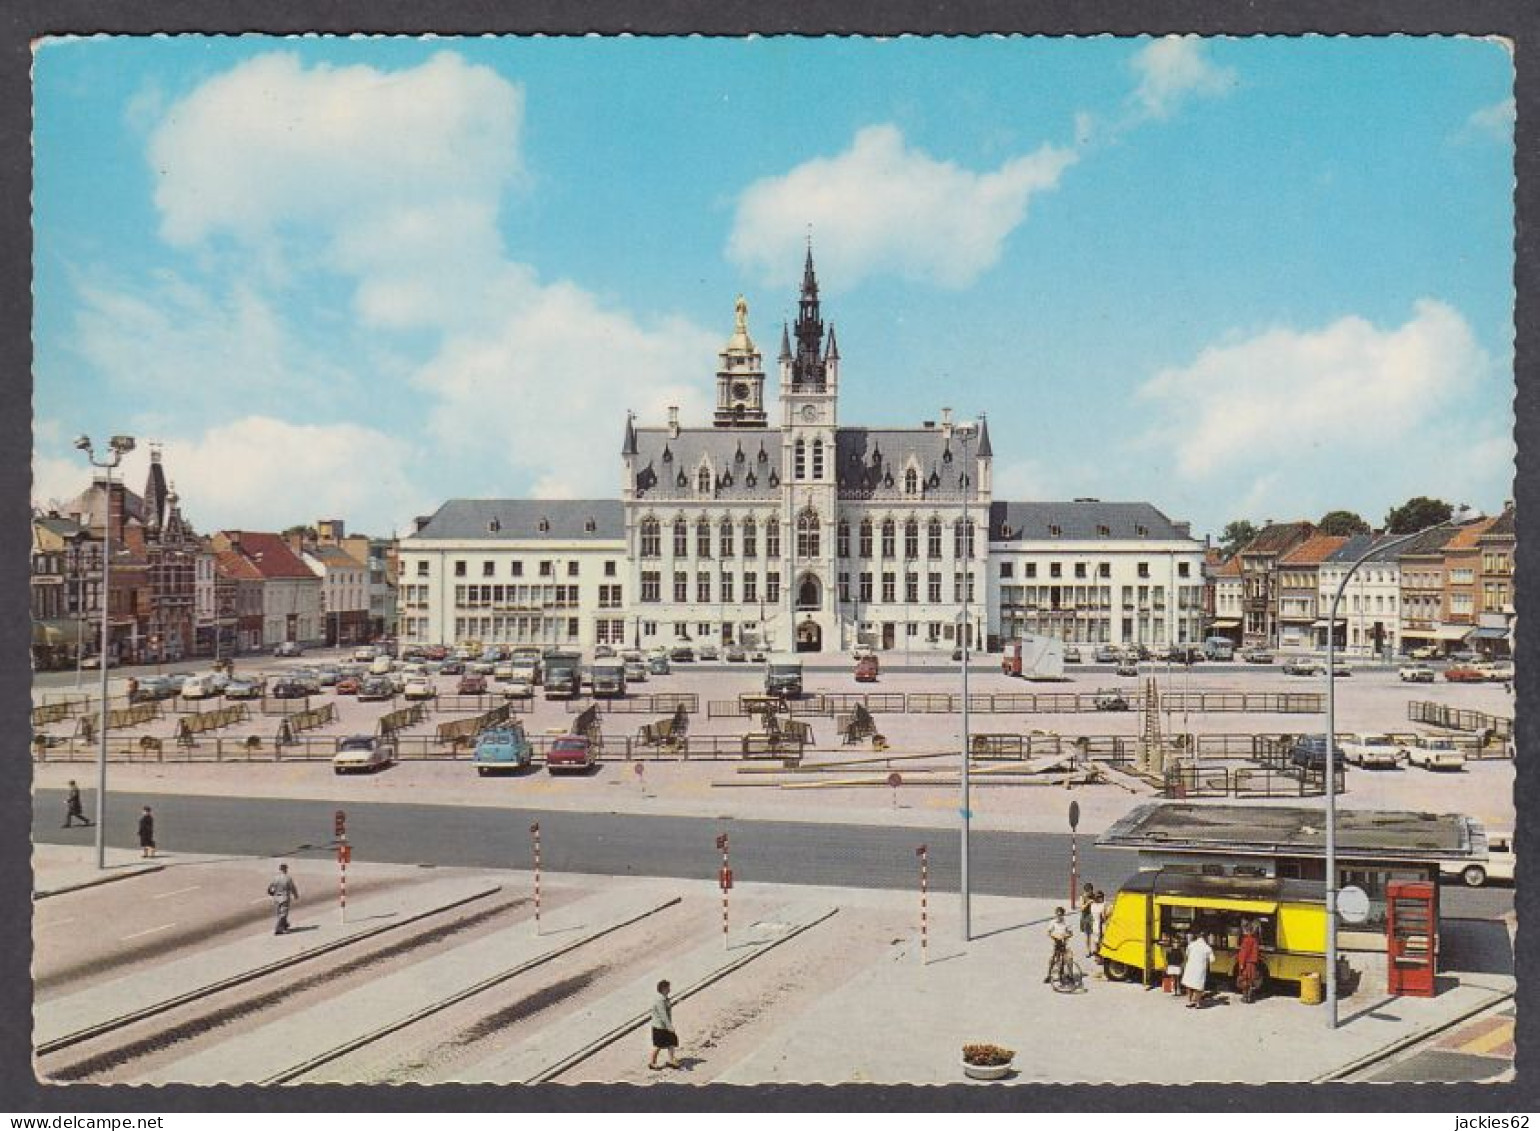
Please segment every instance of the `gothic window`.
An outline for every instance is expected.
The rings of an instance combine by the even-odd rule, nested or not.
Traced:
[[[873,526],[870,519],[864,519],[861,523],[859,530],[859,557],[864,558],[871,558],[873,554]]]
[[[705,494],[711,493],[712,487],[712,478],[710,470],[708,466],[702,464],[697,473],[697,489],[698,493]]]
[[[896,527],[893,520],[889,519],[883,521],[881,528],[881,549],[883,558],[893,558],[896,554]]]
[[[904,494],[911,495],[918,493],[918,474],[917,470],[913,468],[909,468],[904,475]]]
[[[660,531],[658,521],[654,518],[647,518],[642,521],[640,535],[640,556],[644,558],[655,558],[660,556]]]
[[[919,525],[916,519],[910,519],[905,523],[904,534],[904,557],[910,561],[918,558]],[[910,475],[914,474],[911,470]]]
[[[697,556],[701,558],[709,558],[711,554],[711,526],[709,520],[703,517],[696,522],[696,540]]]
[[[824,473],[824,445],[822,439],[815,439],[812,446],[812,479],[817,480],[822,480]]]
[[[679,559],[688,555],[688,529],[686,521],[682,518],[674,520],[673,529],[673,556]]]
[[[850,530],[848,520],[840,519],[837,525],[837,553],[840,558],[848,558],[850,554]]]
[[[966,521],[958,520],[954,525],[954,557],[961,558],[974,556],[975,540],[974,523],[970,520]]]
[[[932,517],[927,526],[927,559],[932,560],[939,560],[942,555],[943,527],[942,522],[938,519]]]
[[[723,558],[729,558],[734,556],[734,534],[732,520],[725,518],[719,523],[719,556]]]
[[[751,517],[745,519],[743,525],[743,555],[747,558],[757,558],[757,532],[755,520]]]
[[[686,603],[688,599],[688,574],[684,571],[675,571],[673,578],[674,603]]]
[[[805,511],[797,518],[796,529],[797,554],[800,559],[817,558],[820,553],[820,522],[815,512]]]
[[[781,553],[780,542],[780,525],[778,519],[772,518],[767,521],[765,530],[766,554],[771,559],[779,558]]]
[[[806,443],[801,437],[795,441],[794,450],[794,479],[799,481],[806,478]]]

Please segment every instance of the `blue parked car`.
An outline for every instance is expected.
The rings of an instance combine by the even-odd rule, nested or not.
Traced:
[[[533,758],[533,750],[521,726],[516,724],[493,727],[481,732],[477,739],[473,756],[473,763],[481,777],[495,772],[515,772],[531,767]]]

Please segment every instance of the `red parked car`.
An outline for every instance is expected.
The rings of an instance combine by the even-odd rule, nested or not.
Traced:
[[[1445,671],[1444,676],[1448,682],[1484,682],[1487,674],[1475,668],[1464,666],[1452,666]]]
[[[567,734],[556,739],[546,756],[546,765],[549,772],[553,773],[569,771],[584,772],[595,766],[596,762],[589,739],[581,735]]]
[[[356,695],[360,689],[361,681],[358,677],[347,676],[339,679],[334,688],[336,695]]]
[[[879,662],[875,656],[865,656],[857,660],[854,671],[854,677],[857,682],[877,682],[879,674]]]
[[[487,691],[487,681],[485,675],[472,673],[461,676],[457,688],[457,693],[461,695],[484,695]]]

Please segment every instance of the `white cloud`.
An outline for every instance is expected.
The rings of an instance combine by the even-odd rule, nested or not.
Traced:
[[[1055,188],[1064,170],[1077,160],[1075,152],[1045,144],[1033,153],[1012,158],[992,172],[976,173],[908,146],[896,125],[884,124],[860,129],[848,150],[834,157],[812,159],[783,174],[754,182],[741,194],[728,247],[729,258],[779,284],[796,280],[808,224],[812,225],[823,275],[846,288],[865,276],[889,272],[950,287],[965,287],[999,260],[1006,237],[1024,220],[1032,195]]]
[[[1166,119],[1185,101],[1193,97],[1211,97],[1225,94],[1237,83],[1237,74],[1232,68],[1216,65],[1208,58],[1206,44],[1201,38],[1190,36],[1167,36],[1153,41],[1133,56],[1130,64],[1138,77],[1138,85],[1132,95],[1138,117]]]
[[[322,517],[343,516],[356,529],[382,534],[435,502],[404,471],[410,460],[406,442],[353,423],[297,424],[254,414],[219,425],[198,436],[166,439],[162,444],[164,468],[181,495],[182,511],[201,533],[223,528],[276,529]],[[33,499],[40,504],[72,498],[89,484],[91,472],[84,460],[35,455]],[[141,489],[148,470],[148,446],[144,444],[122,464],[121,475],[133,491]]]
[[[1139,394],[1161,413],[1161,422],[1144,437],[1144,443],[1176,452],[1177,473],[1188,479],[1214,478],[1304,463],[1325,455],[1340,474],[1346,464],[1425,464],[1429,453],[1446,449],[1451,438],[1439,435],[1446,411],[1462,406],[1475,386],[1494,369],[1462,315],[1444,303],[1427,299],[1417,302],[1413,316],[1402,326],[1383,330],[1358,317],[1345,317],[1319,330],[1272,329],[1247,339],[1230,341],[1205,349],[1190,366],[1162,371],[1142,387]]]
[[[1466,124],[1466,133],[1489,138],[1504,143],[1512,144],[1516,119],[1516,99],[1511,96],[1492,105],[1477,110],[1470,115]]]

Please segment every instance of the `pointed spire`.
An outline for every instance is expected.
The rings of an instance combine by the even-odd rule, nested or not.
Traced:
[[[981,413],[979,419],[979,439],[977,453],[978,458],[992,458],[992,448],[989,437],[986,416]]]
[[[783,320],[783,330],[780,351],[778,360],[785,361],[791,360],[792,356],[789,335],[789,330],[787,325]]]
[[[827,360],[839,360],[839,353],[836,341],[835,328],[831,322],[828,333],[826,352],[825,356]]]
[[[634,414],[628,411],[623,441],[622,456],[633,456],[638,454],[637,441],[634,428]]]
[[[809,228],[802,286],[802,297],[817,299],[818,289],[811,247],[811,234]]]

